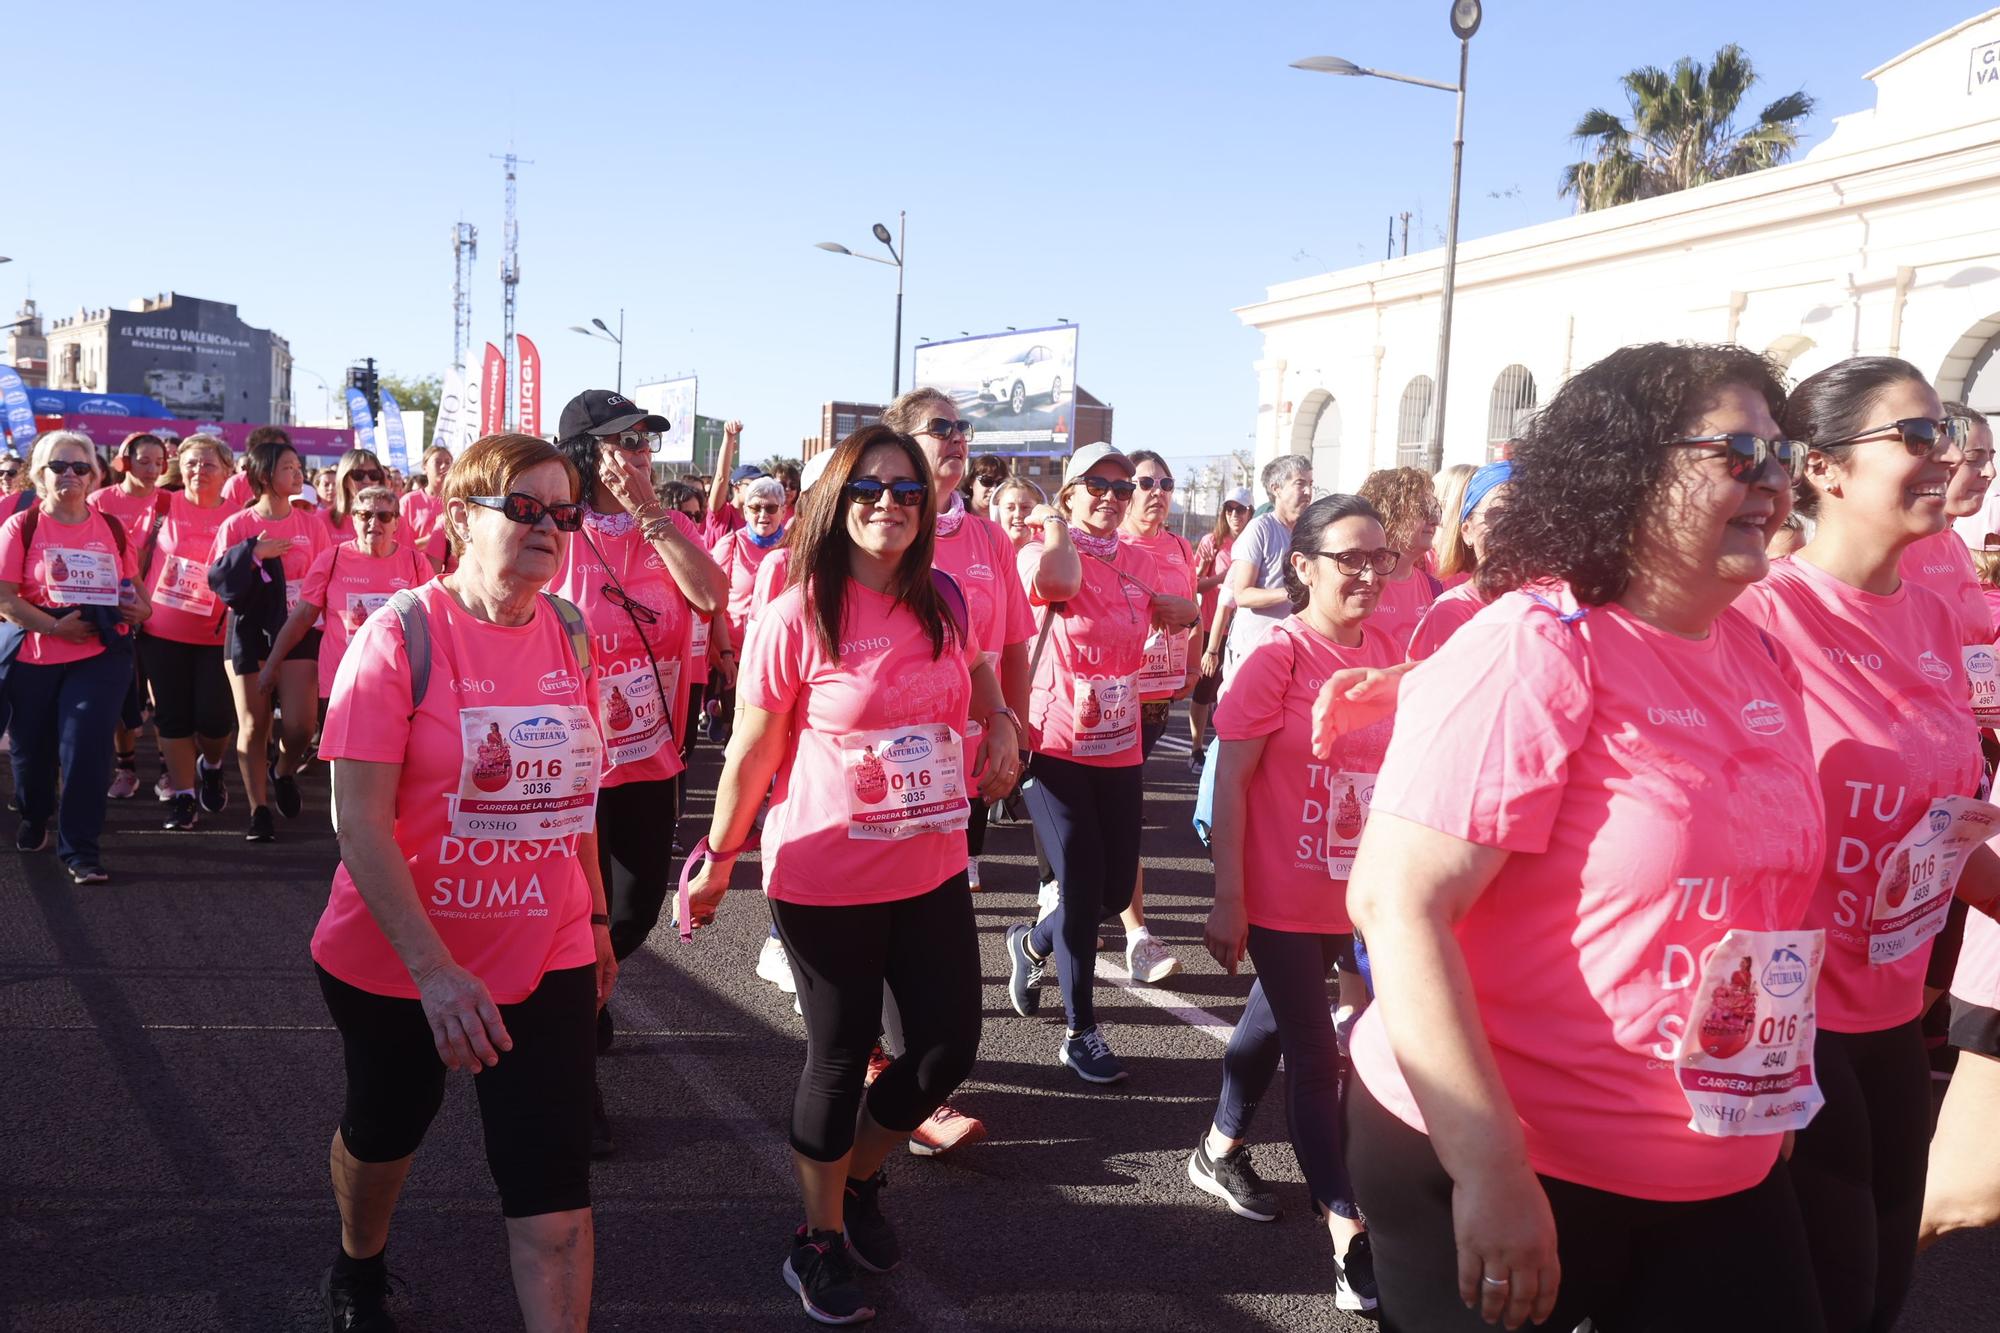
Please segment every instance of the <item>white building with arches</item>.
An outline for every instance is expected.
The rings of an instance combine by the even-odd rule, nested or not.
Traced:
[[[1877,105],[1837,119],[1827,139],[1792,164],[1662,197],[1463,242],[1459,249],[1444,462],[1484,462],[1510,437],[1516,421],[1578,369],[1621,345],[1653,339],[1734,342],[1768,351],[1798,379],[1854,354],[1898,354],[1922,368],[1945,397],[2000,412],[2000,14],[1996,7],[1871,70]],[[1431,433],[1443,251],[1436,250],[1281,284],[1236,314],[1263,334],[1256,453],[1259,464],[1285,452],[1313,456],[1317,488],[1351,490],[1373,469],[1420,462]]]

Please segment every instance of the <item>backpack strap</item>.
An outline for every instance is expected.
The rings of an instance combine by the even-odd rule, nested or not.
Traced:
[[[121,560],[127,553],[127,540],[122,524],[113,515],[99,510],[99,515],[110,528]]]
[[[411,704],[410,713],[413,718],[426,693],[431,667],[431,646],[427,615],[413,589],[401,589],[392,594],[387,605],[399,621],[403,634],[406,656],[410,669]]]
[[[169,512],[171,492],[159,490],[156,494],[151,516],[147,523],[145,535],[142,543],[139,565],[140,579],[143,583],[149,577],[151,565],[157,550],[158,542]]]
[[[24,568],[31,555],[40,517],[39,504],[32,504],[27,508],[21,532]]]
[[[558,617],[569,639],[574,659],[581,673],[588,673],[592,663],[589,632],[582,612],[572,601],[545,591],[542,595]]]
[[[970,630],[968,605],[962,589],[953,576],[934,567],[930,570],[933,587],[945,607],[958,634],[962,645],[969,640]]]

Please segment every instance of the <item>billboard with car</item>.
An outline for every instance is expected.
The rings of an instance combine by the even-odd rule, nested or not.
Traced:
[[[1067,450],[1074,430],[1078,325],[1063,325],[919,344],[915,357],[914,383],[946,390],[976,428],[975,447],[1044,447]]]

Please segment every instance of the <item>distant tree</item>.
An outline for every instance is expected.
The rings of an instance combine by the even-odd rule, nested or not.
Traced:
[[[1604,109],[1592,109],[1578,122],[1572,137],[1589,155],[1565,169],[1558,194],[1575,200],[1579,211],[1593,211],[1754,172],[1784,162],[1797,147],[1798,124],[1813,111],[1814,99],[1802,91],[1785,95],[1764,108],[1753,125],[1739,132],[1734,117],[1758,78],[1748,57],[1733,43],[1720,48],[1708,67],[1684,56],[1667,72],[1651,65],[1630,71],[1621,80],[1630,105],[1630,122]]]
[[[441,394],[441,378],[436,374],[407,378],[391,374],[383,374],[380,378],[380,388],[393,396],[402,409],[422,413],[427,431],[434,429],[437,423],[439,402]]]
[[[788,466],[796,471],[802,468],[802,461],[796,458],[780,456],[773,456],[764,460],[761,465],[767,475],[774,474],[777,469],[782,466]]]

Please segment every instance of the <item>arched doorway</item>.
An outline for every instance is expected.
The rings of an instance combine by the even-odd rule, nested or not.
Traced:
[[[1425,463],[1426,450],[1431,432],[1435,389],[1434,381],[1428,375],[1418,374],[1409,381],[1401,396],[1398,413],[1396,441],[1396,467],[1422,467]]]
[[[1294,419],[1290,452],[1309,458],[1312,462],[1316,489],[1327,492],[1337,488],[1341,458],[1342,419],[1337,400],[1326,389],[1313,389],[1302,401]]]
[[[1985,413],[2000,411],[2000,354],[2000,313],[1976,323],[1953,347],[1934,378],[1940,396],[1947,400],[1964,402]]]
[[[1510,442],[1517,438],[1521,426],[1538,403],[1538,390],[1532,374],[1524,365],[1512,364],[1503,369],[1497,376],[1489,398],[1486,459],[1490,462],[1503,457]]]

